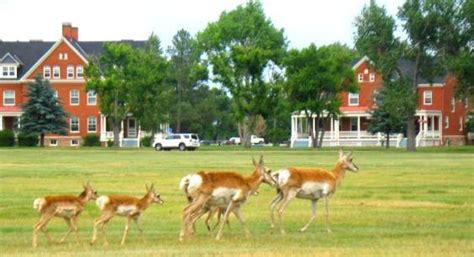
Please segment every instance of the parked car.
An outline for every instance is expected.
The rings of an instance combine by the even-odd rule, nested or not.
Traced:
[[[197,134],[187,133],[181,133],[177,134],[169,134],[162,138],[155,138],[153,143],[153,147],[158,151],[163,150],[178,149],[181,151],[190,150],[194,150],[200,147],[199,139]]]
[[[251,139],[251,144],[264,144],[264,138],[259,137],[255,135],[251,135],[250,141]],[[240,137],[232,137],[227,141],[228,143],[229,144],[241,145],[241,141]]]

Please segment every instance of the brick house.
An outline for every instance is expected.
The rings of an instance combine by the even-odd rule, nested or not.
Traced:
[[[448,144],[465,144],[464,124],[469,112],[470,99],[454,99],[455,79],[450,75],[435,77],[431,84],[425,78],[419,78],[417,89],[418,99],[418,105],[415,116],[416,124],[416,146],[428,146]],[[359,146],[380,145],[383,139],[383,135],[379,133],[374,135],[370,134],[367,129],[371,116],[369,112],[374,106],[374,97],[382,86],[382,77],[374,69],[366,56],[354,62],[353,68],[359,87],[359,92],[354,94],[345,92],[340,95],[342,102],[340,109],[342,115],[336,119],[332,119],[324,124],[325,130],[323,145],[336,146]],[[291,147],[310,146],[310,144],[307,121],[303,112],[296,112],[292,114]],[[401,146],[407,142],[402,134],[395,134],[390,136],[391,145]],[[409,76],[412,71],[412,64],[408,61],[401,60],[398,64],[401,71]]]
[[[39,74],[45,79],[50,81],[56,96],[63,103],[65,111],[69,114],[68,120],[69,126],[68,134],[64,136],[54,135],[47,135],[45,145],[54,146],[75,146],[80,145],[84,136],[88,134],[97,134],[103,144],[113,139],[113,131],[108,125],[107,117],[100,113],[97,96],[94,91],[86,91],[86,83],[84,77],[84,68],[88,63],[88,59],[92,56],[99,56],[103,50],[102,46],[104,42],[96,41],[89,42],[85,41],[79,41],[78,28],[73,26],[69,23],[63,23],[62,28],[62,36],[57,42],[34,41],[22,42],[16,41],[12,42],[0,41],[0,130],[6,129],[17,130],[19,126],[19,120],[22,113],[21,105],[26,101],[26,92],[28,83],[33,81],[35,76]],[[123,121],[120,141],[122,146],[138,146],[140,135],[139,127],[134,117],[130,115]],[[141,47],[145,41],[128,41],[123,41],[134,47]]]

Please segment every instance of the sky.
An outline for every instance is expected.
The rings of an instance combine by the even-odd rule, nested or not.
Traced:
[[[130,0],[126,1],[116,0],[0,0],[0,40],[7,41],[24,41],[33,40],[56,41],[61,37],[61,26],[63,22],[70,22],[79,29],[79,41],[99,41],[128,39],[141,40],[146,40],[152,32],[159,36],[164,48],[170,45],[172,38],[178,30],[185,29],[194,34],[204,29],[209,22],[216,21],[223,11],[229,11],[241,4],[245,4],[246,0]],[[283,28],[289,43],[289,48],[303,48],[313,43],[319,46],[336,42],[344,43],[353,47],[354,22],[355,17],[359,15],[364,5],[369,4],[369,0],[261,0],[266,14],[277,28]],[[378,0],[377,4],[385,6],[389,14],[396,15],[398,8],[405,0]]]

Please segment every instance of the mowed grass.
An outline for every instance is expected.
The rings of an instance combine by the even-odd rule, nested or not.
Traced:
[[[304,234],[298,231],[310,218],[310,201],[295,199],[287,209],[284,216],[287,232],[285,236],[270,231],[268,204],[276,192],[264,183],[260,188],[260,194],[249,199],[242,210],[253,237],[246,238],[237,220],[231,215],[231,229],[226,228],[223,239],[218,242],[208,236],[202,220],[198,221],[196,236],[183,243],[178,242],[182,210],[187,201],[178,187],[180,177],[198,170],[218,171],[230,169],[248,175],[253,169],[251,158],[263,154],[267,165],[274,170],[290,166],[321,167],[332,168],[337,159],[337,149],[313,150],[297,150],[273,148],[247,149],[210,147],[191,152],[156,152],[150,149],[129,150],[91,149],[0,149],[0,255],[89,256],[209,256],[213,255],[226,256],[468,256],[474,256],[474,147],[421,149],[414,154],[401,150],[354,148],[355,163],[360,166],[360,173],[347,172],[346,177],[329,203],[333,234],[325,233],[323,205],[319,203],[317,220]],[[122,217],[114,217],[108,225],[109,247],[104,248],[101,233],[95,246],[90,246],[93,220],[100,212],[93,202],[89,202],[79,221],[81,244],[76,246],[73,234],[63,244],[47,242],[45,236],[40,233],[38,249],[31,248],[32,226],[40,217],[31,206],[35,198],[53,194],[79,194],[85,181],[89,181],[100,194],[120,194],[143,195],[146,183],[153,183],[165,201],[165,205],[152,205],[144,214],[142,220],[145,229],[146,243],[140,240],[137,230],[132,226],[125,247],[119,245],[125,221]],[[59,240],[68,229],[63,219],[55,218],[49,223],[49,231],[55,240]]]

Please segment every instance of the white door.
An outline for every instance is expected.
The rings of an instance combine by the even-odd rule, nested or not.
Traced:
[[[135,118],[129,118],[127,119],[128,127],[128,137],[132,137],[133,138],[137,137],[137,129],[136,122]]]

